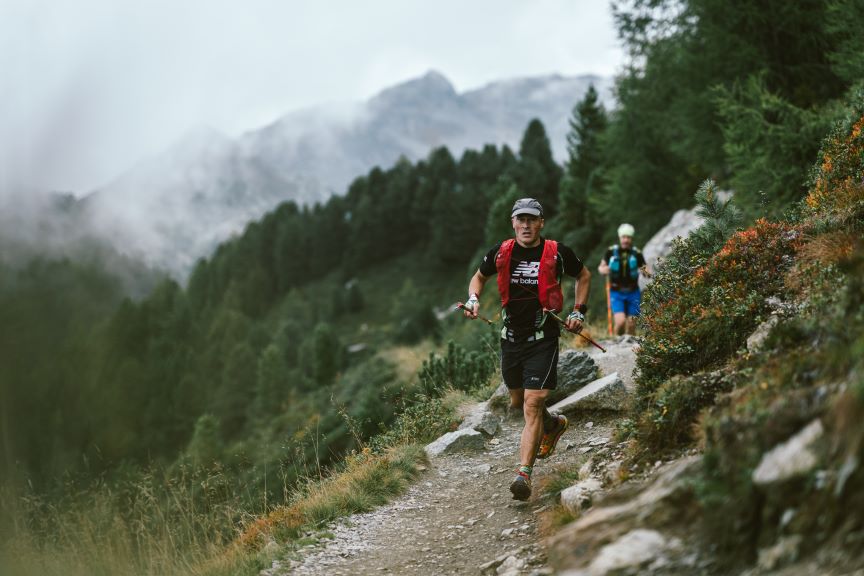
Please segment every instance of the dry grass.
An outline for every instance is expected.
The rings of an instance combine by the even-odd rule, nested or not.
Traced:
[[[404,491],[408,483],[417,473],[417,465],[425,459],[425,454],[419,445],[397,447],[384,454],[376,455],[367,450],[348,458],[344,471],[324,480],[310,482],[296,493],[291,504],[278,507],[266,516],[251,523],[240,536],[239,543],[247,550],[258,550],[272,540],[296,539],[304,531],[318,528],[323,524],[336,518],[354,513],[367,511],[390,500]]]
[[[335,518],[375,507],[403,492],[425,454],[420,446],[399,446],[380,456],[366,452],[349,457],[343,471],[325,479],[310,480],[293,494],[290,504],[277,507],[265,516],[248,522],[242,532],[237,529],[244,515],[238,506],[230,502],[201,508],[193,496],[195,485],[164,487],[165,493],[157,495],[148,483],[124,488],[127,494],[121,495],[103,486],[78,496],[78,500],[57,505],[47,505],[34,499],[26,500],[7,493],[0,496],[0,507],[5,515],[14,512],[19,523],[0,547],[0,573],[18,576],[90,576],[94,575],[127,576],[160,575],[233,576],[255,575],[293,540]],[[272,541],[278,545],[263,548]]]

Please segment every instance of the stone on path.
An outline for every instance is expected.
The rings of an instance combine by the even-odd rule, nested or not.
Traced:
[[[574,514],[578,514],[591,507],[596,494],[602,491],[602,486],[599,480],[595,478],[589,478],[573,485],[562,491],[560,495],[561,501],[561,505]]]
[[[430,458],[438,455],[465,452],[477,451],[481,450],[485,447],[485,443],[483,434],[472,429],[464,429],[448,433],[442,436],[425,447],[425,451]]]
[[[482,433],[487,436],[493,436],[498,432],[500,425],[500,418],[491,412],[488,406],[489,402],[483,402],[476,405],[465,417],[462,423],[459,427],[459,430],[468,429],[472,429]]]
[[[574,392],[583,386],[595,380],[598,373],[598,368],[596,362],[587,352],[583,351],[570,349],[562,352],[559,357],[557,368],[558,386],[550,395],[555,399],[559,399]]]
[[[549,411],[564,414],[572,413],[578,410],[596,410],[621,411],[625,409],[628,394],[624,385],[617,372],[615,372],[607,376],[596,380],[585,386],[573,394],[550,407]]]
[[[778,445],[764,454],[752,477],[754,484],[764,487],[804,475],[815,467],[818,461],[817,457],[813,450],[813,444],[823,436],[824,430],[821,420],[817,418],[788,440]]]

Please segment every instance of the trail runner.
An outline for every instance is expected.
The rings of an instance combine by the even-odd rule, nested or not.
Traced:
[[[634,227],[626,223],[620,225],[618,229],[619,243],[609,247],[600,263],[598,270],[600,274],[608,276],[610,284],[609,297],[609,304],[614,317],[614,334],[621,335],[625,333],[635,335],[636,331],[636,318],[640,315],[641,293],[638,281],[640,273],[646,277],[652,276],[641,251],[633,245]]]
[[[552,415],[545,406],[547,395],[557,386],[557,366],[560,328],[547,311],[560,313],[563,307],[563,297],[560,282],[563,273],[576,279],[575,304],[565,321],[565,327],[574,334],[582,330],[591,274],[569,247],[540,235],[545,223],[541,204],[533,197],[516,200],[511,212],[511,223],[516,237],[495,245],[489,250],[469,284],[469,296],[464,314],[473,320],[479,316],[479,298],[488,279],[497,274],[504,324],[501,333],[501,371],[510,395],[511,409],[521,409],[525,422],[521,436],[519,452],[520,466],[510,488],[514,499],[527,500],[531,493],[531,479],[535,459],[550,457],[568,424],[564,415]]]

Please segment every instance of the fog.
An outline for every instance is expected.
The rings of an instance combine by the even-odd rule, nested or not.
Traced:
[[[553,73],[612,75],[621,58],[608,6],[601,2],[556,0],[483,0],[467,3],[448,0],[434,3],[385,0],[367,3],[332,1],[311,3],[259,0],[237,3],[191,0],[186,2],[86,0],[66,3],[43,0],[2,0],[0,10],[0,196],[23,190],[63,190],[79,196],[99,187],[144,158],[158,154],[194,126],[209,125],[232,136],[266,124],[295,109],[327,103],[364,100],[384,87],[437,68],[461,91],[503,78]]]

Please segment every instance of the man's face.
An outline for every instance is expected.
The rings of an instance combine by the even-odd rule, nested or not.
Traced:
[[[544,226],[544,219],[538,216],[526,214],[519,214],[511,219],[517,242],[524,247],[533,247],[540,243],[540,232]]]
[[[619,243],[622,249],[627,249],[631,248],[632,244],[632,237],[630,236],[620,236],[619,239]]]

